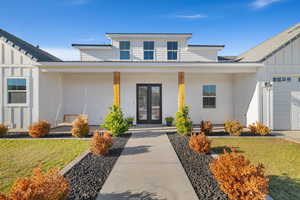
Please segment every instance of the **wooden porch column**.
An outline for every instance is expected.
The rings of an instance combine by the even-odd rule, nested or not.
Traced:
[[[178,111],[180,111],[183,107],[185,104],[185,87],[184,72],[178,72]]]
[[[120,103],[120,72],[113,72],[113,99],[114,97],[113,101],[114,105],[118,105],[119,107]]]

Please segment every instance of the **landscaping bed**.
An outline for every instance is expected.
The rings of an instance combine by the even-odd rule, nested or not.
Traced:
[[[69,171],[64,176],[69,180],[70,184],[70,192],[68,198],[70,200],[80,199],[83,200],[94,200],[97,196],[102,187],[111,171],[115,163],[122,152],[124,147],[132,134],[125,134],[119,137],[113,137],[113,145],[110,150],[108,154],[104,156],[96,156],[90,153],[85,157]]]
[[[269,185],[270,196],[275,200],[289,200],[300,199],[300,144],[295,143],[287,141],[282,139],[272,138],[260,138],[212,138],[212,148],[214,152],[222,153],[222,148],[235,147],[238,152],[243,154],[254,164],[262,163],[265,167],[265,171],[270,180]]]
[[[7,193],[10,189],[13,183],[20,177],[27,177],[31,175],[34,168],[41,164],[43,170],[47,170],[51,168],[63,168],[69,163],[88,149],[89,141],[83,140],[47,140],[49,139],[41,140],[15,140],[0,140],[0,192]]]
[[[194,189],[198,196],[202,200],[228,200],[227,196],[220,190],[218,185],[216,181],[211,173],[209,168],[209,164],[213,158],[209,155],[202,155],[195,152],[189,148],[188,141],[189,137],[180,135],[175,133],[168,133],[168,137],[181,162],[182,165]]]

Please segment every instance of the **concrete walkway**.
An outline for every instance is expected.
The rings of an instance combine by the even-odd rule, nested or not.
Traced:
[[[105,183],[102,188],[98,196],[97,200],[144,200],[184,200],[199,200],[169,140],[165,133],[157,133],[149,132],[147,133],[143,133],[133,134],[126,145],[122,153]]]

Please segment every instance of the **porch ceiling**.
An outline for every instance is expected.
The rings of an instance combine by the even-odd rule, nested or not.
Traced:
[[[214,73],[252,73],[256,72],[258,68],[264,67],[264,64],[260,63],[223,63],[213,62],[209,63],[185,62],[128,62],[76,62],[71,61],[67,62],[41,62],[37,65],[41,70],[43,72],[113,72],[117,71],[122,72],[191,72]]]

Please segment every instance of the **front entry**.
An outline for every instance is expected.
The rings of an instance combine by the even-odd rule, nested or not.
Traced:
[[[162,89],[161,84],[137,84],[137,123],[142,124],[161,124],[162,122]]]

